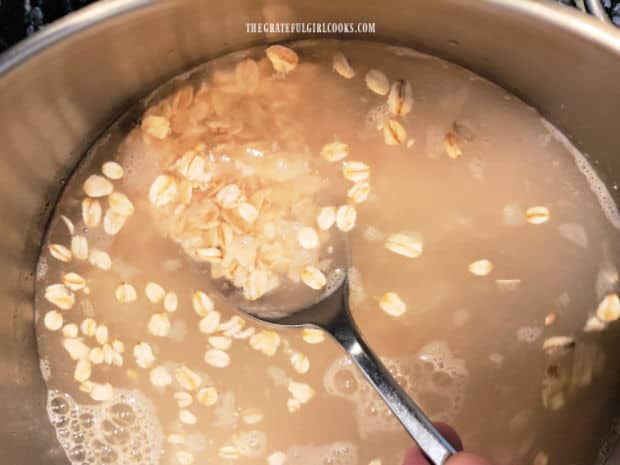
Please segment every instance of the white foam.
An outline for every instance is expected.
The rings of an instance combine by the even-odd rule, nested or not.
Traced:
[[[370,109],[367,113],[365,117],[365,126],[367,131],[376,130],[382,128],[384,123],[390,114],[390,110],[387,104],[383,103],[375,106]]]
[[[383,359],[386,366],[406,392],[418,401],[433,419],[441,421],[451,422],[462,409],[468,373],[464,361],[454,356],[444,341],[436,341],[423,347],[414,359]],[[336,360],[327,370],[324,377],[325,390],[330,394],[356,403],[356,421],[359,434],[363,439],[376,432],[395,432],[400,430],[401,426],[381,399],[362,377],[351,361],[346,356]]]
[[[40,255],[40,257],[37,263],[37,265],[35,275],[35,279],[38,281],[42,279],[46,276],[48,269],[49,269],[46,257],[44,255]]]
[[[542,333],[542,329],[538,327],[534,327],[524,326],[526,327],[521,327],[517,329],[516,334],[517,339],[521,342],[532,343],[539,339]]]
[[[493,363],[497,365],[501,365],[502,364],[504,360],[504,356],[502,354],[495,352],[494,352],[489,355],[489,360]]]
[[[466,377],[468,372],[463,359],[456,358],[445,341],[439,340],[430,343],[421,348],[418,354],[417,358],[421,360],[427,361],[432,363],[435,370],[440,372],[444,372],[450,376],[459,377]]]
[[[358,455],[356,446],[352,442],[339,441],[330,444],[318,446],[311,445],[293,446],[286,452],[288,463],[293,463],[296,465],[358,465]]]
[[[373,225],[369,225],[364,229],[363,233],[364,239],[370,242],[378,242],[384,240],[385,234],[380,229]]]
[[[72,465],[81,465],[85,463],[106,463],[110,465],[129,463],[139,465],[158,465],[163,451],[163,435],[152,402],[138,391],[117,389],[112,400],[96,404],[81,404],[68,394],[53,390],[48,391],[47,410],[58,439]]]
[[[244,457],[259,457],[265,454],[267,449],[267,436],[264,432],[257,430],[253,430],[249,431],[243,431],[236,433],[233,437],[233,443]]]
[[[574,147],[567,137],[548,121],[541,117],[542,125],[549,131],[553,138],[564,146],[572,155],[579,170],[585,177],[590,189],[597,198],[600,206],[609,222],[617,229],[620,230],[620,213],[616,204],[608,189],[598,175],[585,156]]]
[[[48,359],[44,358],[40,358],[39,360],[40,370],[43,380],[47,382],[51,377],[51,369],[50,364]]]

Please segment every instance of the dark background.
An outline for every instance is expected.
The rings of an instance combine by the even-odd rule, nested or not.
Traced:
[[[0,0],[0,53],[12,45],[37,31],[52,21],[93,2],[97,0]],[[620,27],[620,0],[602,0],[604,5],[613,21]],[[575,0],[555,0],[560,3],[575,7]]]
[[[49,23],[56,19],[95,1],[96,0],[0,0],[0,53],[11,45],[41,29],[44,25]]]

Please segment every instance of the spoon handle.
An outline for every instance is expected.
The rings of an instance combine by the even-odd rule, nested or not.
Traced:
[[[364,342],[348,311],[340,313],[341,317],[331,324],[328,330],[336,340],[346,351],[354,362],[385,402],[430,461],[435,465],[443,465],[456,451],[438,431],[418,406],[399,385],[380,360]]]

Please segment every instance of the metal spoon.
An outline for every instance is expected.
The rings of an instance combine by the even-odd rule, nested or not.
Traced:
[[[343,242],[330,257],[338,266],[334,267],[324,291],[318,295],[307,289],[305,296],[299,288],[273,295],[267,295],[255,301],[249,301],[226,280],[216,280],[215,283],[223,297],[249,316],[258,320],[286,327],[298,327],[321,328],[331,335],[343,348],[427,457],[434,465],[442,465],[456,451],[437,430],[419,407],[399,385],[380,360],[365,343],[353,319],[349,309],[349,289],[347,272],[349,260],[346,239],[342,239]],[[306,302],[297,308],[290,309],[290,302]]]

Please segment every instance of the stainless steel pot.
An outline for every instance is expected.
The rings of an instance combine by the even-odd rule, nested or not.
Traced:
[[[453,61],[495,81],[539,109],[590,156],[605,180],[618,183],[620,176],[618,128],[620,116],[620,32],[569,9],[538,1],[516,0],[420,0],[405,2],[396,0],[319,2],[312,0],[289,1],[228,0],[224,2],[185,1],[111,0],[93,5],[61,21],[0,57],[0,255],[2,259],[0,286],[4,317],[0,323],[0,445],[3,465],[67,464],[48,422],[34,336],[32,299],[34,265],[51,207],[64,181],[89,143],[120,112],[159,83],[193,65],[223,53],[265,41],[285,38],[246,33],[245,21],[376,21],[376,34],[369,38],[410,46]],[[575,427],[583,441],[583,452],[573,463],[593,463],[610,419],[620,411],[620,402],[601,412],[588,412],[587,429],[576,418]],[[620,450],[608,463],[620,463]]]

